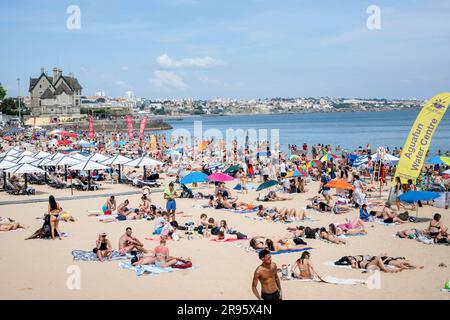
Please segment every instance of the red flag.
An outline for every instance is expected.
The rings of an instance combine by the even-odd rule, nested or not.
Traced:
[[[132,116],[127,116],[128,131],[130,140],[134,139],[133,132],[133,121]]]
[[[94,139],[94,135],[93,120],[93,116],[91,115],[89,119],[89,137],[91,140]]]
[[[142,140],[144,135],[144,132],[147,120],[147,116],[145,116],[141,119],[140,128],[139,139]]]

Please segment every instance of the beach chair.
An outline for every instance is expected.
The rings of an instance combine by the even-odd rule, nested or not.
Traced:
[[[65,187],[65,185],[58,181],[58,180],[51,176],[49,176],[47,180],[48,185],[52,187],[57,189],[61,189]]]
[[[73,184],[77,190],[86,191],[88,190],[88,185],[83,183],[80,179],[77,178],[73,179],[74,183],[75,184]]]
[[[14,187],[10,181],[8,179],[6,182],[6,187],[5,191],[9,194],[14,195],[20,195],[21,191],[21,189]]]

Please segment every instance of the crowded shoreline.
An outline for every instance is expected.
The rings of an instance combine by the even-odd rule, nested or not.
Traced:
[[[279,153],[268,143],[240,145],[235,141],[228,147],[224,141],[204,140],[199,144],[187,145],[183,139],[166,139],[166,135],[155,135],[131,140],[124,133],[98,132],[90,139],[87,133],[60,130],[48,132],[27,129],[15,133],[3,142],[0,151],[4,192],[0,192],[0,201],[18,201],[1,206],[2,249],[4,256],[1,266],[3,273],[14,268],[22,277],[2,280],[3,298],[128,298],[119,287],[143,299],[227,299],[276,298],[273,288],[279,288],[283,299],[306,299],[338,297],[346,299],[359,298],[430,298],[445,299],[444,287],[449,263],[448,238],[448,197],[414,203],[401,202],[401,195],[416,190],[430,190],[441,195],[449,189],[449,159],[444,153],[428,159],[417,182],[397,183],[391,188],[401,148],[391,150],[367,145],[351,152],[327,145],[289,145],[289,154]],[[77,266],[82,273],[80,290],[72,290],[66,286],[69,266]],[[264,263],[275,267],[276,281],[269,289],[260,287],[259,282],[264,275]],[[368,285],[373,271],[381,272],[376,289]],[[108,292],[98,293],[87,279],[94,278]],[[33,259],[33,273],[40,277],[28,276],[25,259]],[[416,290],[401,291],[406,283]],[[196,283],[215,283],[193,289]],[[40,201],[20,204],[21,199]],[[47,277],[47,270],[52,270],[53,277]],[[158,289],[149,293],[148,285]],[[76,201],[58,200],[73,197]]]

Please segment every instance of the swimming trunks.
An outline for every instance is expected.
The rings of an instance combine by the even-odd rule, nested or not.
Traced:
[[[176,209],[176,201],[174,200],[169,200],[168,202],[167,200],[166,209],[169,211],[175,211]]]
[[[115,218],[119,221],[123,221],[127,220],[126,216],[120,214]]]
[[[264,300],[281,300],[280,294],[279,290],[278,290],[273,293],[269,294],[262,292],[261,294],[261,298]]]

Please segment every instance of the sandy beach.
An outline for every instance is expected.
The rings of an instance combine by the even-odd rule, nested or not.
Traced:
[[[60,201],[61,206],[78,220],[73,223],[60,222],[60,230],[70,235],[62,240],[23,240],[43,225],[40,219],[46,211],[48,194],[53,194],[57,199],[71,196],[70,189],[56,190],[46,186],[36,186],[37,196],[12,196],[0,193],[0,202],[15,200],[44,199],[44,202],[0,205],[1,216],[7,216],[27,225],[29,229],[0,233],[0,245],[1,299],[228,299],[255,299],[250,288],[254,270],[260,263],[256,253],[245,251],[249,241],[218,243],[198,236],[193,240],[168,241],[172,256],[192,257],[195,269],[156,275],[137,276],[134,271],[119,269],[118,261],[106,262],[73,262],[71,250],[92,250],[99,233],[106,232],[115,250],[118,245],[118,240],[128,226],[132,227],[134,236],[143,241],[146,248],[152,249],[159,243],[143,239],[152,236],[154,221],[100,223],[96,217],[88,216],[89,210],[99,210],[109,193],[136,192],[132,195],[117,196],[118,202],[129,198],[131,207],[138,205],[141,190],[130,186],[104,184],[102,192],[75,192],[74,195],[105,194],[100,198]],[[393,237],[397,231],[409,228],[425,228],[429,222],[391,226],[367,223],[368,236],[351,237],[345,245],[330,244],[314,239],[306,241],[315,249],[310,251],[312,262],[320,275],[346,279],[367,279],[370,275],[357,270],[336,268],[325,264],[346,255],[386,253],[391,256],[405,257],[414,263],[425,266],[423,270],[409,270],[394,274],[380,274],[380,289],[370,289],[365,285],[339,285],[311,282],[293,281],[282,281],[284,299],[449,299],[449,293],[440,291],[450,276],[448,267],[439,267],[440,262],[450,266],[450,251],[448,246],[423,244],[418,241]],[[299,225],[318,227],[358,217],[358,209],[352,209],[350,213],[338,215],[308,211],[309,215],[316,220],[288,224],[254,220],[239,214],[223,210],[193,208],[193,205],[207,202],[193,199],[177,199],[178,210],[185,212],[176,217],[180,224],[190,221],[197,222],[201,212],[217,220],[225,219],[230,226],[250,236],[262,235],[276,237],[286,234],[286,226]],[[271,203],[272,205],[302,208],[310,202],[306,199],[317,194],[318,182],[313,182],[307,185],[309,192],[302,194],[292,194],[293,200]],[[450,218],[447,210],[424,206],[418,214],[423,218],[431,218],[434,213],[441,213],[445,224],[450,225]],[[79,266],[81,285],[79,290],[69,290],[67,283],[71,266]],[[272,256],[279,268],[283,264],[292,264],[300,257],[299,252]],[[257,193],[250,190],[248,194],[236,193],[240,200],[260,204],[268,204],[256,201]],[[153,204],[164,206],[162,193],[154,192],[151,196]],[[213,193],[213,187],[201,191]],[[231,182],[227,184],[231,189],[235,185]],[[172,178],[165,178],[166,185]]]

